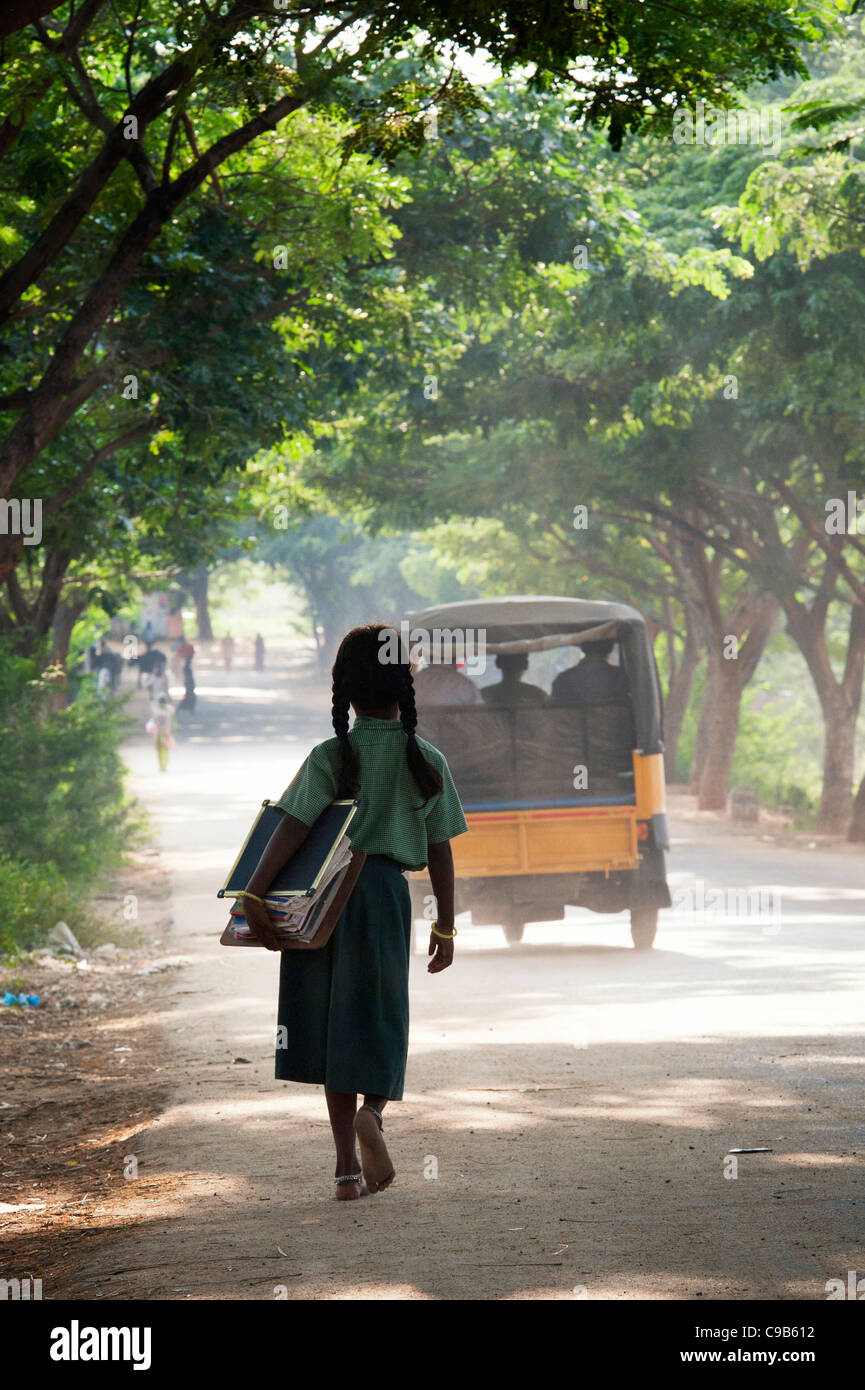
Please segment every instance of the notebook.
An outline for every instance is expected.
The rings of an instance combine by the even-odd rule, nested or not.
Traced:
[[[335,800],[313,823],[303,844],[280,872],[263,898],[277,927],[283,949],[319,949],[329,939],[363,865],[365,853],[352,849],[347,832],[357,810],[357,802],[351,799]],[[274,803],[265,800],[235,862],[217,896],[223,899],[243,891],[283,814]],[[242,911],[234,911],[220,938],[220,944],[234,946],[262,946],[245,921]]]

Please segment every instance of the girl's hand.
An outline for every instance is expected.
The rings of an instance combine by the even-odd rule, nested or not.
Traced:
[[[244,915],[251,931],[266,949],[279,952],[281,949],[274,922],[266,906],[250,897],[241,897],[231,912]]]
[[[436,906],[436,920],[434,924],[444,936],[431,932],[429,954],[432,958],[427,966],[430,973],[437,973],[449,967],[453,963],[454,941],[448,934],[454,931],[454,869],[450,842],[446,840],[428,845],[428,862],[430,879]]]
[[[428,973],[438,973],[451,965],[454,957],[454,939],[444,939],[431,931],[428,954],[434,958],[428,963]]]

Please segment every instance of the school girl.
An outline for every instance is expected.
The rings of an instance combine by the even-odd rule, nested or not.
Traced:
[[[314,748],[277,804],[286,813],[255,869],[241,901],[250,928],[268,949],[279,949],[273,923],[261,899],[279,870],[298,849],[316,818],[336,798],[355,796],[359,806],[349,832],[353,848],[366,851],[366,862],[330,940],[321,950],[281,953],[276,1076],[280,1079],[323,1085],[336,1149],[335,1195],[342,1201],[385,1190],[396,1174],[384,1140],[382,1113],[388,1100],[402,1099],[409,1030],[408,981],[412,918],[406,871],[428,867],[438,915],[430,934],[428,971],[435,974],[452,964],[454,948],[454,878],[450,839],[468,829],[444,755],[415,733],[417,719],[411,670],[407,661],[382,661],[385,635],[393,630],[373,623],[353,629],[343,638],[333,667],[332,706],[334,736]],[[356,716],[349,729],[349,707]]]

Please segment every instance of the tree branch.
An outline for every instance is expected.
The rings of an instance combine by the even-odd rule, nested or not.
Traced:
[[[154,418],[150,418],[132,427],[104,444],[92,454],[88,462],[77,475],[75,481],[60,492],[54,495],[43,505],[43,514],[51,514],[57,512],[64,504],[83,491],[90,479],[107,459],[120,450],[153,433],[158,427],[159,422]]]

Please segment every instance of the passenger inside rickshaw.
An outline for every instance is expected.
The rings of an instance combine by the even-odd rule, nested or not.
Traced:
[[[621,665],[612,665],[608,659],[616,644],[614,640],[608,639],[583,643],[582,656],[577,663],[558,675],[552,682],[551,693],[554,700],[577,702],[630,696],[630,688],[627,674]]]
[[[417,706],[462,706],[482,703],[481,691],[469,677],[454,664],[435,662],[415,671],[413,677],[415,699]]]
[[[540,687],[522,679],[529,666],[528,653],[513,653],[511,654],[499,654],[495,659],[496,667],[501,671],[501,680],[494,684],[483,687],[480,692],[484,702],[491,707],[511,707],[528,704],[545,704],[551,697]]]
[[[635,746],[634,718],[628,678],[624,665],[614,666],[607,659],[619,644],[612,640],[585,644],[591,653],[553,680],[553,699],[543,689],[520,680],[529,665],[527,652],[499,653],[495,663],[504,675],[501,682],[481,688],[483,703],[463,706],[427,703],[418,691],[419,731],[446,754],[461,798],[469,810],[509,805],[626,804],[634,801],[632,750]],[[512,695],[512,688],[527,695]]]

